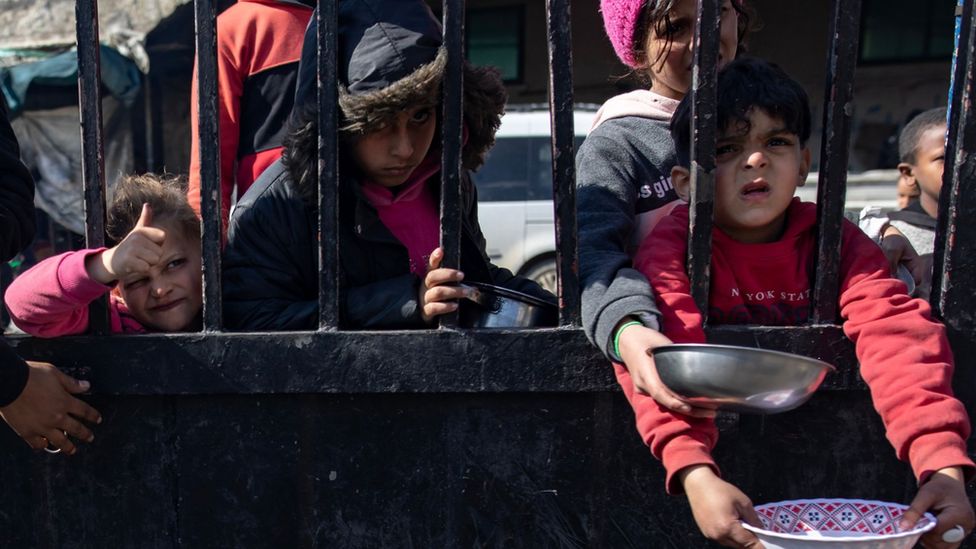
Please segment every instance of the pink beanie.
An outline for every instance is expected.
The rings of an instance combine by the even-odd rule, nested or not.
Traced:
[[[648,0],[601,0],[601,10],[606,32],[619,59],[625,64],[633,68],[637,68],[638,62],[634,55],[634,41],[635,35],[643,7],[647,4]]]

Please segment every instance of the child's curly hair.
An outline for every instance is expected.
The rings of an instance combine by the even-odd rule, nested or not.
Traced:
[[[185,177],[176,175],[143,174],[124,176],[116,188],[114,197],[108,211],[106,231],[109,245],[114,245],[121,241],[134,228],[140,217],[143,205],[148,203],[152,211],[154,224],[163,221],[171,221],[181,228],[188,238],[200,239],[201,232],[199,219],[187,201],[186,192],[188,183]]]

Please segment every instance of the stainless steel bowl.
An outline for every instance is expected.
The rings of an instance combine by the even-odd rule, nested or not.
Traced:
[[[461,285],[473,290],[469,300],[462,300],[459,309],[459,325],[465,328],[518,328],[555,326],[558,319],[558,308],[553,304],[523,293],[501,287],[483,283],[469,282]]]
[[[836,370],[833,366],[820,360],[778,351],[723,345],[697,344],[677,344],[655,348],[651,353],[662,382],[675,393],[695,405],[749,413],[771,414],[793,409],[806,402],[822,382],[826,374]]]

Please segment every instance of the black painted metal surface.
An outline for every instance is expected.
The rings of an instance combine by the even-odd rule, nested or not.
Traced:
[[[94,443],[72,458],[35,454],[6,429],[0,433],[0,483],[10,504],[0,516],[0,543],[13,547],[645,547],[705,547],[683,499],[663,495],[663,469],[653,461],[635,433],[631,411],[621,395],[608,389],[613,383],[608,366],[593,354],[579,361],[546,361],[527,350],[551,338],[525,338],[522,361],[481,365],[486,370],[498,367],[502,383],[460,391],[434,374],[426,379],[427,390],[416,392],[406,386],[382,392],[357,391],[353,386],[366,371],[349,371],[342,362],[321,362],[305,368],[310,376],[333,379],[342,391],[332,394],[313,383],[288,387],[288,393],[246,392],[224,380],[214,393],[178,395],[178,391],[146,396],[98,394],[88,398],[105,416]],[[721,421],[722,437],[716,454],[725,475],[758,502],[794,497],[838,496],[909,500],[914,486],[907,468],[896,461],[864,390],[822,391],[800,410],[758,421]],[[131,353],[145,337],[127,337],[119,352],[92,364],[95,388],[109,386],[134,368],[127,382],[145,383],[151,352]],[[208,362],[189,367],[177,352],[169,365],[157,358],[161,382],[200,386],[219,376]],[[260,365],[255,353],[215,356],[228,376],[257,374],[271,381],[280,353]],[[523,386],[528,367],[538,372],[559,372],[567,384],[581,377],[598,382],[594,390],[548,391],[559,384],[543,378],[536,387]],[[363,358],[380,376],[395,380],[405,365],[384,346]],[[578,341],[566,350],[590,349],[579,331],[554,330]],[[320,346],[297,348],[286,361],[313,356]],[[505,346],[490,342],[486,350],[508,359]],[[199,345],[215,345],[222,337],[199,338]],[[458,362],[458,370],[476,370],[474,362]],[[314,332],[308,337],[336,336],[329,332]],[[32,342],[18,347],[25,354]]]
[[[692,80],[692,143],[690,160],[691,184],[689,211],[689,234],[687,268],[691,284],[692,295],[705,323],[707,322],[712,233],[716,136],[716,119],[711,113],[715,113],[717,85],[717,72],[719,49],[721,1],[716,0],[701,0],[698,4],[697,18],[699,22],[695,31],[695,50]]]
[[[98,17],[97,0],[79,0],[76,4],[76,16],[80,126],[82,143],[82,169],[85,219],[85,242],[87,247],[96,248],[105,245],[105,204],[104,145],[102,131],[100,64],[100,54],[98,40]],[[103,298],[92,303],[90,307],[90,326],[92,333],[107,334],[109,325],[107,299]]]
[[[442,180],[440,205],[441,247],[444,253],[442,267],[458,269],[460,262],[460,248],[462,209],[460,180],[461,162],[463,106],[463,74],[464,0],[443,0],[443,43],[447,50],[447,63],[443,80],[442,139]],[[451,328],[457,326],[458,316],[456,311],[439,317],[440,326]]]
[[[818,222],[816,267],[811,298],[811,320],[815,323],[834,323],[838,318],[839,274],[843,215],[845,202],[854,81],[860,25],[861,0],[833,0],[830,35],[831,39],[827,62],[826,103],[824,111],[820,169],[817,193],[817,214]]]
[[[61,368],[91,381],[99,394],[132,395],[168,395],[333,393],[582,392],[615,390],[610,369],[578,329],[546,329],[542,330],[427,330],[372,332],[314,332],[202,334],[155,334],[134,336],[66,337],[50,340],[21,338],[11,339],[21,355],[57,363]],[[712,341],[798,352],[836,364],[841,370],[826,383],[829,389],[860,389],[851,345],[837,327],[716,327],[708,330]]]
[[[574,149],[574,111],[572,83],[571,18],[571,5],[569,0],[547,0],[547,33],[550,74],[549,80],[550,123],[552,128],[552,164],[554,211],[557,222],[555,227],[557,274],[561,326],[580,326],[580,292],[577,261],[578,251]]]
[[[199,116],[199,140],[201,195],[203,269],[203,327],[206,332],[220,331],[222,321],[221,290],[221,250],[222,232],[219,129],[217,110],[217,66],[216,5],[214,0],[194,0],[196,40],[198,96],[191,99],[197,101]]]
[[[957,52],[948,135],[936,238],[931,301],[937,314],[954,328],[971,334],[976,333],[976,295],[973,290],[973,282],[976,278],[976,256],[973,252],[973,244],[976,240],[976,226],[970,221],[976,217],[976,158],[972,153],[976,148],[976,114],[971,103],[976,94],[973,72],[976,68],[976,14],[973,0],[964,2],[962,15],[963,19]]]
[[[338,247],[339,188],[338,157],[338,119],[337,54],[338,2],[323,2],[316,11],[317,22],[318,98],[318,166],[319,232],[318,236],[320,277],[319,282],[319,328],[333,330],[338,328],[340,295],[339,283],[341,268]]]

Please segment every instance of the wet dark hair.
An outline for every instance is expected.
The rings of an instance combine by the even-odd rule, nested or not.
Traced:
[[[915,117],[904,127],[899,138],[899,154],[900,162],[914,164],[917,160],[916,156],[918,145],[921,135],[933,127],[942,126],[947,126],[947,107],[938,107],[922,112]]]
[[[645,84],[649,84],[651,79],[650,70],[654,65],[662,62],[672,46],[675,29],[669,15],[679,0],[647,0],[641,10],[640,21],[636,28],[632,47],[636,59],[641,62],[641,66],[630,73]],[[746,51],[746,40],[752,29],[755,14],[751,9],[746,7],[743,0],[730,0],[732,7],[738,14],[738,42],[737,53]],[[647,59],[646,46],[652,28],[656,36],[664,37],[667,43],[666,47],[662,49],[660,55],[654,59]]]
[[[109,245],[115,245],[126,237],[133,229],[141,216],[143,204],[149,203],[152,212],[152,222],[171,221],[181,228],[187,237],[199,240],[201,232],[199,219],[187,201],[187,181],[185,177],[174,175],[143,174],[124,176],[116,187],[111,205],[109,208],[106,229]]]
[[[761,109],[770,116],[782,120],[788,131],[797,135],[802,147],[809,138],[811,131],[811,115],[808,96],[803,87],[777,65],[757,58],[743,57],[732,62],[719,72],[717,85],[716,126],[718,135],[745,135],[750,131],[749,112],[755,108]],[[671,132],[679,165],[688,167],[690,162],[692,94],[688,94],[680,103],[671,121]]]

